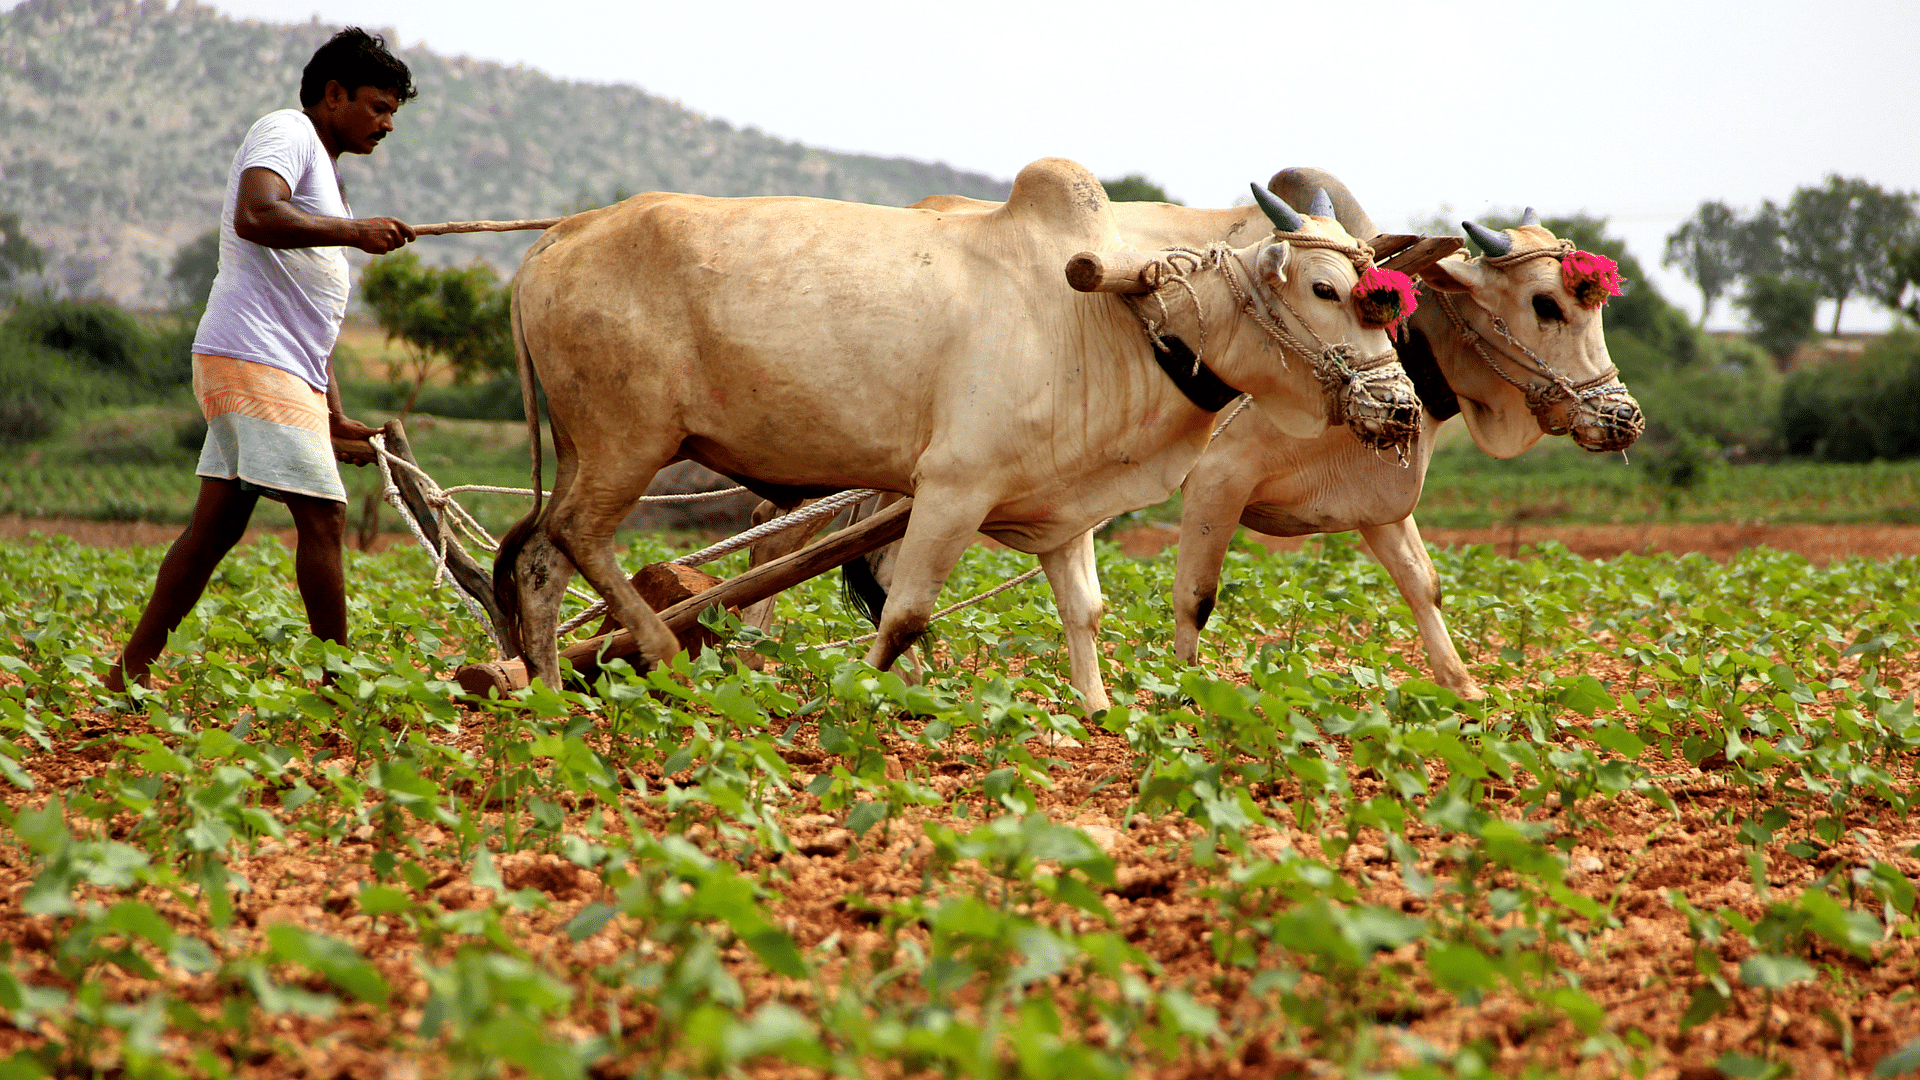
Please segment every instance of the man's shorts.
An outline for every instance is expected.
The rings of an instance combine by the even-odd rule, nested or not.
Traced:
[[[264,364],[196,352],[193,357],[193,388],[209,427],[197,470],[199,477],[234,479],[273,498],[287,492],[345,503],[347,499],[330,440],[326,395],[295,375]]]

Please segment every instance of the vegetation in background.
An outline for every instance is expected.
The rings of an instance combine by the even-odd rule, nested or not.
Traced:
[[[1130,174],[1120,178],[1100,182],[1111,201],[1151,201],[1185,205],[1177,200],[1172,199],[1162,187],[1139,174]]]
[[[1902,327],[1869,345],[1859,361],[1804,368],[1788,376],[1782,388],[1778,423],[1781,446],[1789,454],[1825,460],[1855,462],[1920,458],[1920,332]]]
[[[314,22],[283,24],[233,17],[208,4],[106,4],[68,0],[25,0],[0,12],[0,149],[0,205],[70,237],[47,253],[51,276],[82,294],[127,281],[128,291],[111,298],[126,306],[154,307],[169,303],[167,278],[144,263],[154,234],[183,245],[218,221],[227,167],[249,124],[270,110],[295,105],[300,69],[337,26]],[[529,68],[444,56],[403,41],[400,52],[424,92],[397,114],[397,130],[372,161],[344,157],[340,168],[356,212],[415,221],[534,218],[568,213],[583,190],[668,190],[720,196],[796,194],[902,206],[941,192],[1004,200],[1008,182],[938,164],[817,149],[713,118],[635,87],[556,79]],[[532,235],[505,233],[437,239],[427,259],[461,265],[481,255],[505,275],[516,266]],[[195,88],[192,106],[171,112],[129,104],[174,100],[187,85]]]
[[[21,276],[38,272],[45,267],[45,253],[24,234],[18,212],[0,212],[0,297],[5,297],[13,291],[14,282]]]
[[[1835,302],[1831,333],[1837,334],[1844,304],[1858,294],[1899,313],[1904,292],[1920,271],[1911,254],[1920,243],[1920,214],[1917,194],[1884,189],[1865,180],[1830,174],[1821,185],[1796,189],[1784,209],[1768,200],[1750,214],[1739,214],[1718,201],[1703,202],[1692,217],[1667,238],[1665,263],[1680,268],[1704,293],[1702,320],[1714,299],[1738,282],[1749,292],[1745,306],[1756,330],[1788,348],[1813,333],[1812,311],[1799,323],[1805,293]]]
[[[208,231],[180,248],[173,259],[169,272],[170,301],[176,311],[196,323],[205,310],[219,267],[221,233],[217,228]]]
[[[423,267],[414,251],[401,251],[375,260],[361,273],[361,297],[391,341],[402,343],[404,360],[389,365],[388,381],[408,386],[399,415],[410,416],[423,388],[431,378],[463,384],[482,374],[499,375],[516,371],[510,324],[510,293],[487,263],[476,261],[465,268]]]

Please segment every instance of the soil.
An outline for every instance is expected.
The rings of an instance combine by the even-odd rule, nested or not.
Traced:
[[[1569,886],[1612,910],[1620,927],[1584,926],[1585,950],[1552,955],[1606,1013],[1610,1030],[1642,1039],[1654,1080],[1706,1080],[1724,1075],[1712,1065],[1727,1050],[1774,1058],[1803,1078],[1868,1076],[1875,1064],[1920,1032],[1920,942],[1895,936],[1869,961],[1814,944],[1821,980],[1770,997],[1738,985],[1726,1011],[1683,1032],[1679,1021],[1704,979],[1678,896],[1705,912],[1730,908],[1756,920],[1768,898],[1791,900],[1819,876],[1885,863],[1920,881],[1920,824],[1858,799],[1844,839],[1806,861],[1774,849],[1769,878],[1755,882],[1733,824],[1753,814],[1752,795],[1710,758],[1701,766],[1643,758],[1678,808],[1671,813],[1632,793],[1582,807],[1591,817],[1570,852]],[[1219,1011],[1225,1028],[1251,1022],[1232,1052],[1206,1051],[1169,1074],[1209,1078],[1335,1075],[1326,1064],[1276,1050],[1273,1004],[1251,991],[1247,970],[1215,960],[1214,936],[1233,932],[1212,889],[1226,882],[1192,863],[1201,829],[1182,816],[1131,814],[1139,769],[1124,739],[1096,729],[1083,745],[1052,745],[1054,789],[1037,793],[1047,815],[1082,828],[1116,859],[1118,880],[1104,895],[1117,931],[1161,965],[1163,977]],[[822,986],[859,986],[887,967],[900,947],[927,948],[926,929],[885,915],[893,903],[920,893],[934,853],[922,826],[934,821],[966,832],[992,811],[957,739],[937,750],[889,737],[888,773],[918,776],[951,802],[854,836],[803,793],[784,809],[783,824],[796,849],[783,857],[733,844],[720,820],[694,823],[685,835],[715,855],[734,854],[776,890],[768,912],[822,962]],[[252,889],[238,897],[241,940],[280,919],[353,941],[396,989],[391,1007],[349,1006],[331,1020],[277,1017],[235,1069],[236,1076],[372,1077],[444,1072],[445,1061],[397,1062],[388,1047],[410,1044],[428,994],[417,964],[423,944],[407,926],[358,914],[356,899],[377,841],[363,828],[336,845],[293,834],[234,861]],[[1508,992],[1467,1005],[1425,981],[1409,954],[1374,966],[1381,978],[1351,998],[1390,1028],[1450,1049],[1478,1041],[1507,1076],[1545,1069],[1576,1076],[1620,1076],[1618,1059],[1584,1052],[1584,1033]],[[612,899],[599,878],[550,853],[520,852],[499,860],[507,887],[538,890],[545,906],[506,916],[516,940],[579,991],[566,1030],[579,1035],[603,1029],[612,996],[593,990],[595,969],[656,948],[624,915],[577,944],[562,928],[585,904]],[[1823,560],[1855,555],[1920,554],[1920,526],[1588,526],[1429,531],[1434,543],[1493,543],[1505,550],[1551,537],[1588,556],[1643,550],[1700,551],[1718,558],[1756,542]],[[1365,901],[1435,920],[1445,915],[1408,889],[1377,834],[1368,833],[1334,860]],[[65,789],[100,767],[120,719],[80,716],[85,734],[22,762],[44,791]],[[429,856],[426,898],[446,910],[483,907],[494,899],[449,858]],[[20,969],[50,947],[52,921],[0,902],[0,938]],[[807,1001],[813,987],[763,973],[737,945],[722,955],[742,981],[749,1009],[771,1000]],[[94,544],[169,542],[177,527],[82,522],[69,535]],[[1319,852],[1321,835],[1284,825],[1247,834],[1254,853]],[[796,789],[837,762],[802,727],[783,756],[796,772]],[[177,981],[172,991],[211,1017],[226,991],[206,975]],[[1408,835],[1426,872],[1445,878],[1450,865],[1445,840],[1415,827]],[[18,849],[0,849],[0,897],[18,897],[32,873]],[[1120,538],[1127,551],[1146,556],[1173,541],[1172,529],[1134,528]],[[1485,808],[1506,817],[1540,816],[1511,789],[1492,788]],[[182,929],[206,934],[197,913],[157,892],[148,898]],[[631,794],[625,808],[657,832],[669,827],[660,803]],[[1041,914],[1092,932],[1101,922],[1071,909],[1042,907]],[[1710,948],[1730,974],[1749,953],[1729,938]],[[1920,653],[1883,669],[1910,687],[1920,670]],[[414,836],[429,853],[445,853],[449,837],[431,825]],[[481,752],[483,715],[470,714],[458,740]],[[654,1018],[624,1003],[619,1017],[629,1032],[646,1031]],[[34,1037],[0,1023],[0,1057]],[[594,1076],[624,1076],[643,1063],[635,1057],[597,1067]],[[1282,784],[1260,793],[1271,808],[1303,793]],[[1358,800],[1379,793],[1381,783],[1362,772],[1352,782]],[[1412,1063],[1401,1043],[1385,1038],[1386,1061]],[[1905,788],[1914,785],[1911,758],[1894,765]],[[568,831],[584,829],[589,807],[568,814]],[[754,1075],[816,1075],[769,1065]],[[1072,984],[1055,987],[1069,1016]]]

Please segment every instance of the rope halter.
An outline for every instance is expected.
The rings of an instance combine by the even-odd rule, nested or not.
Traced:
[[[1237,252],[1224,242],[1215,241],[1203,251],[1182,247],[1168,249],[1160,254],[1166,269],[1159,286],[1144,297],[1123,296],[1142,323],[1154,348],[1167,351],[1162,342],[1170,316],[1163,293],[1175,284],[1186,291],[1194,309],[1199,341],[1194,353],[1194,373],[1198,374],[1207,336],[1204,312],[1190,278],[1197,270],[1212,269],[1220,274],[1239,309],[1279,347],[1283,366],[1289,352],[1308,361],[1323,392],[1329,425],[1346,425],[1363,445],[1377,452],[1392,449],[1403,467],[1407,464],[1406,451],[1420,432],[1420,402],[1392,347],[1368,357],[1350,343],[1331,343],[1322,338],[1283,294],[1272,290],[1271,296],[1313,343],[1293,333],[1268,305],[1269,295]],[[1348,243],[1312,233],[1275,231],[1275,239],[1281,248],[1279,274],[1283,282],[1295,249],[1328,249],[1345,256],[1362,276],[1373,269],[1371,249],[1362,243]],[[1159,317],[1145,308],[1150,297]]]
[[[1434,288],[1432,292],[1463,343],[1469,345],[1498,376],[1523,393],[1530,412],[1549,435],[1573,435],[1583,447],[1596,451],[1622,450],[1633,443],[1645,428],[1644,416],[1613,365],[1589,379],[1576,383],[1514,335],[1503,318],[1474,301],[1506,348],[1502,348],[1468,323],[1449,294]],[[1533,259],[1554,258],[1560,262],[1563,283],[1582,307],[1596,310],[1612,295],[1620,295],[1622,280],[1612,259],[1576,249],[1572,242],[1561,237],[1555,245],[1481,256],[1486,267],[1504,272]],[[1502,359],[1534,377],[1523,380],[1508,370]]]

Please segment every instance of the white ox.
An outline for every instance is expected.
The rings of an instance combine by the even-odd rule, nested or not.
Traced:
[[[1413,519],[1439,424],[1457,412],[1480,449],[1502,459],[1526,452],[1546,433],[1568,434],[1590,451],[1620,450],[1631,444],[1644,424],[1638,405],[1620,383],[1608,356],[1599,309],[1575,301],[1560,271],[1565,247],[1529,213],[1523,227],[1497,235],[1466,222],[1477,242],[1506,252],[1497,258],[1455,256],[1421,270],[1421,300],[1399,351],[1423,398],[1422,430],[1404,465],[1332,426],[1316,436],[1289,435],[1249,408],[1236,416],[1214,440],[1183,486],[1183,512],[1175,585],[1176,653],[1186,663],[1196,662],[1200,632],[1213,608],[1225,553],[1238,524],[1282,537],[1358,529],[1392,578],[1416,618],[1436,681],[1468,699],[1484,696],[1454,647],[1440,611],[1439,582]],[[1160,203],[1116,203],[1113,212],[1128,246],[1147,249],[1239,242],[1258,233],[1265,218],[1259,208],[1199,209]],[[1268,187],[1299,210],[1324,191],[1320,211],[1332,212],[1353,236],[1376,236],[1371,219],[1336,178],[1320,169],[1287,169],[1275,175]],[[999,204],[955,196],[935,196],[915,205],[955,212],[989,212]],[[856,589],[886,589],[884,564],[877,576],[850,575]]]
[[[1283,339],[1347,346],[1347,356],[1391,357],[1385,332],[1363,326],[1347,295],[1356,278],[1354,242],[1329,218],[1249,237],[1247,244],[1144,301],[1069,290],[1062,270],[1077,252],[1121,249],[1107,197],[1094,177],[1075,163],[1048,158],[1023,169],[1006,204],[983,214],[880,207],[798,198],[717,199],[657,192],[564,220],[526,254],[512,293],[515,339],[539,479],[538,414],[531,402],[534,368],[545,386],[558,462],[553,499],[518,522],[502,542],[494,579],[509,637],[536,677],[557,681],[556,615],[565,584],[576,566],[634,636],[648,664],[677,651],[675,637],[641,599],[613,557],[613,531],[661,466],[689,457],[778,501],[862,486],[917,496],[868,663],[884,669],[924,630],[943,582],[977,530],[1042,559],[1067,633],[1072,684],[1093,709],[1108,707],[1095,641],[1101,605],[1088,531],[1107,516],[1164,500],[1204,452],[1215,416],[1189,401],[1157,360],[1130,301],[1164,318],[1167,340],[1198,341],[1207,367],[1251,396],[1277,429],[1311,438],[1336,414],[1375,433],[1409,429],[1418,404],[1396,364],[1375,370],[1371,413],[1348,384],[1325,380],[1329,356],[1286,356]],[[1236,290],[1287,330],[1276,336],[1240,311]]]

